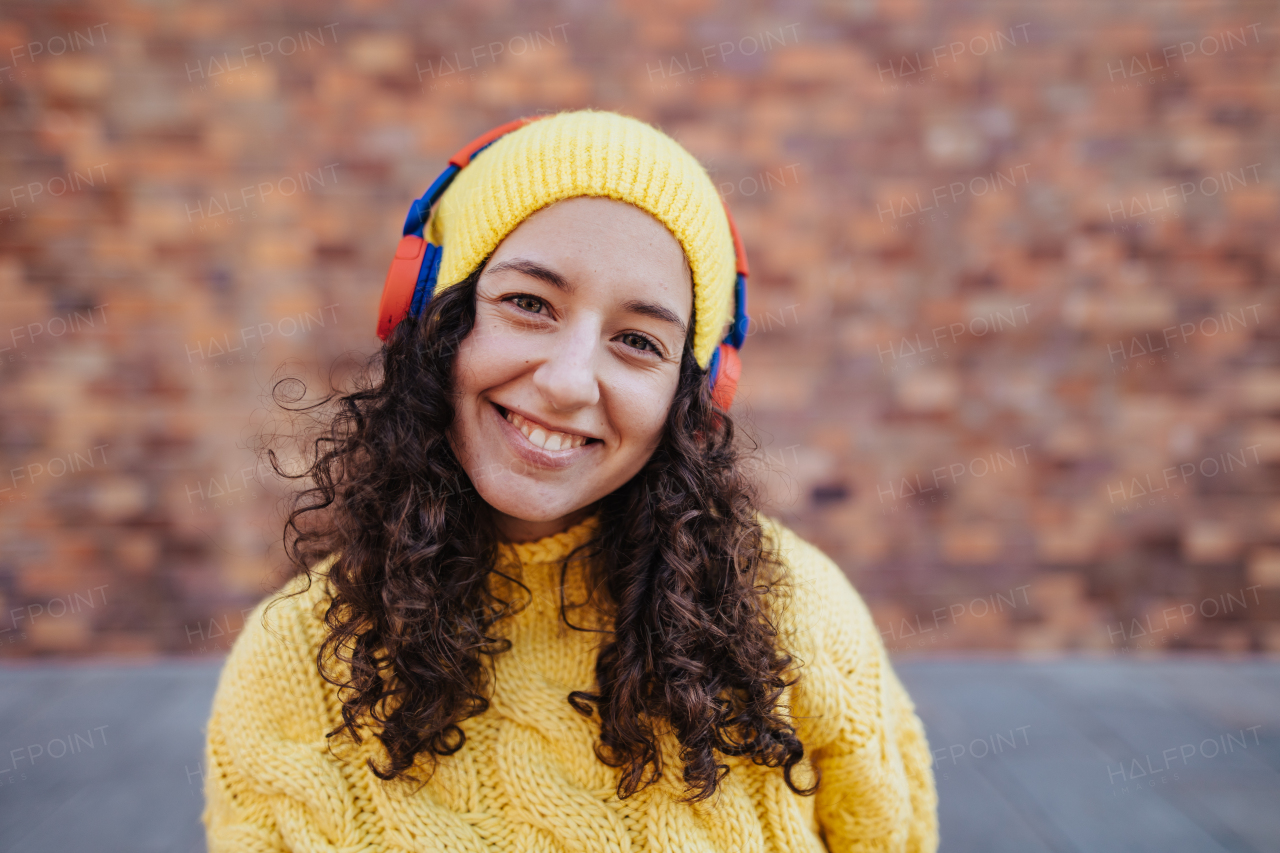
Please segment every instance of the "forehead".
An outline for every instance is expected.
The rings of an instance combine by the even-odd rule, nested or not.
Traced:
[[[491,258],[489,265],[515,257],[525,258],[550,265],[571,281],[579,279],[631,289],[662,292],[686,309],[686,318],[692,303],[692,278],[684,249],[669,229],[649,213],[629,203],[609,198],[582,196],[562,200],[539,210],[527,218],[502,241]]]
[[[549,232],[560,232],[563,239],[579,234],[590,241],[609,236],[613,242],[641,243],[667,255],[684,257],[685,251],[673,233],[652,214],[628,202],[601,196],[574,196],[569,199],[562,199],[533,212],[507,236],[507,241],[518,232],[526,234],[534,233],[543,236]]]

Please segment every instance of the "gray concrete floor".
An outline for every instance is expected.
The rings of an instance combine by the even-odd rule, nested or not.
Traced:
[[[935,752],[944,853],[1041,853],[1280,851],[1280,662],[1198,659],[1145,662],[1066,660],[1048,662],[912,659],[895,664],[916,702]],[[13,853],[63,853],[67,851],[196,853],[205,850],[200,822],[203,732],[221,660],[148,664],[7,664],[0,667],[0,848]]]

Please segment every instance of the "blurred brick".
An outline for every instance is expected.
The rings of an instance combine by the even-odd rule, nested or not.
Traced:
[[[1239,385],[1240,400],[1242,407],[1250,410],[1273,411],[1280,409],[1280,369],[1268,369],[1264,370],[1254,369],[1242,374]]]
[[[90,99],[100,97],[107,91],[111,81],[110,67],[101,59],[85,55],[65,55],[51,58],[41,64],[47,90],[54,95],[84,99]]]
[[[182,624],[223,615],[261,597],[286,564],[279,547],[281,484],[253,472],[252,439],[295,426],[268,405],[270,383],[293,370],[314,378],[340,352],[373,353],[375,298],[406,207],[466,140],[518,115],[589,106],[627,112],[671,132],[703,160],[738,222],[753,269],[740,407],[764,445],[756,474],[771,511],[831,552],[886,623],[1030,583],[1033,605],[988,618],[965,615],[947,630],[890,643],[906,652],[951,648],[1150,655],[1178,648],[1280,651],[1274,607],[1191,621],[1176,639],[1117,640],[1114,626],[1228,591],[1222,578],[1244,569],[1246,585],[1280,588],[1280,507],[1273,481],[1280,450],[1273,300],[1280,262],[1275,164],[1264,162],[1276,121],[1266,82],[1278,48],[1266,40],[1226,59],[1199,56],[1175,85],[1109,77],[1118,61],[1159,51],[1171,32],[1208,33],[1239,25],[1229,9],[1203,4],[1175,8],[1159,27],[1116,8],[1036,21],[1034,42],[938,60],[934,69],[886,72],[886,62],[1016,27],[1020,14],[987,2],[940,17],[922,2],[791,7],[764,15],[696,1],[577,9],[558,18],[535,6],[433,9],[429,21],[376,1],[262,9],[250,3],[91,6],[22,4],[0,26],[0,53],[65,32],[77,15],[110,20],[105,44],[13,65],[3,82],[8,211],[0,211],[0,390],[0,453],[4,608],[36,609],[104,584],[108,603],[0,645],[0,655],[193,653]],[[335,21],[337,42],[191,79],[193,65]],[[655,81],[655,66],[795,22],[796,42]],[[308,193],[274,195],[234,216],[206,216],[209,200],[335,163],[337,181]],[[537,31],[557,38],[521,55],[484,56],[475,68],[433,78],[417,66]],[[233,347],[234,336],[337,305],[325,326]],[[106,444],[107,464],[54,478],[49,463]],[[106,325],[56,335],[63,317],[105,304]],[[968,465],[1020,447],[1016,468],[977,476]],[[919,493],[888,486],[956,467],[966,472]],[[107,180],[56,195],[57,179],[103,167]],[[1229,191],[1181,193],[1225,173],[1249,178]],[[1021,177],[996,191],[968,191],[996,173]],[[972,324],[1004,316],[1017,322],[985,332]],[[46,188],[14,206],[12,188]],[[1277,10],[1258,7],[1258,19],[1273,30]],[[1225,472],[1202,467],[1244,457]],[[760,189],[762,175],[790,176]]]
[[[1265,588],[1280,588],[1280,548],[1269,547],[1256,549],[1250,554],[1247,566],[1247,579],[1250,584],[1258,584]]]
[[[1220,563],[1232,560],[1239,552],[1242,544],[1234,526],[1228,523],[1207,519],[1195,519],[1188,526],[1183,535],[1183,554],[1188,563]]]
[[[1099,552],[1099,531],[1082,525],[1048,527],[1037,531],[1036,537],[1037,555],[1038,560],[1045,563],[1090,563],[1097,559]]]
[[[1249,452],[1257,454],[1257,458],[1264,463],[1280,461],[1280,424],[1272,421],[1264,421],[1255,420],[1247,422],[1244,426],[1242,445],[1254,449]]]
[[[1003,542],[999,527],[993,524],[968,524],[945,529],[942,533],[942,549],[944,557],[948,562],[960,564],[973,563],[988,563],[994,561],[1000,554]]]
[[[959,401],[960,393],[960,384],[957,376],[950,371],[921,369],[901,378],[897,387],[897,400],[904,409],[911,412],[924,412],[947,411],[953,409]]]
[[[346,55],[350,59],[352,67],[363,72],[377,74],[402,74],[411,68],[413,55],[412,43],[407,35],[396,33],[376,32],[378,33],[359,33],[350,40],[344,43]]]
[[[42,652],[71,652],[83,649],[92,636],[91,627],[86,617],[67,615],[60,618],[43,618],[34,620],[26,629],[31,647]]]

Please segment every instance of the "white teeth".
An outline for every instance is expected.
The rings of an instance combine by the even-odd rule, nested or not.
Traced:
[[[584,436],[545,430],[541,427],[532,424],[521,415],[508,411],[505,418],[519,429],[524,436],[533,444],[544,449],[553,451],[580,447],[588,441]]]

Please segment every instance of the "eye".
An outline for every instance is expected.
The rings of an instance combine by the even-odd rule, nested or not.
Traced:
[[[662,354],[661,349],[655,341],[647,336],[636,332],[628,332],[621,335],[618,339],[628,346],[639,350],[652,352],[658,355]]]
[[[544,301],[537,297],[527,294],[517,294],[506,298],[502,301],[508,302],[525,311],[535,314],[540,314],[542,309],[546,304]]]

